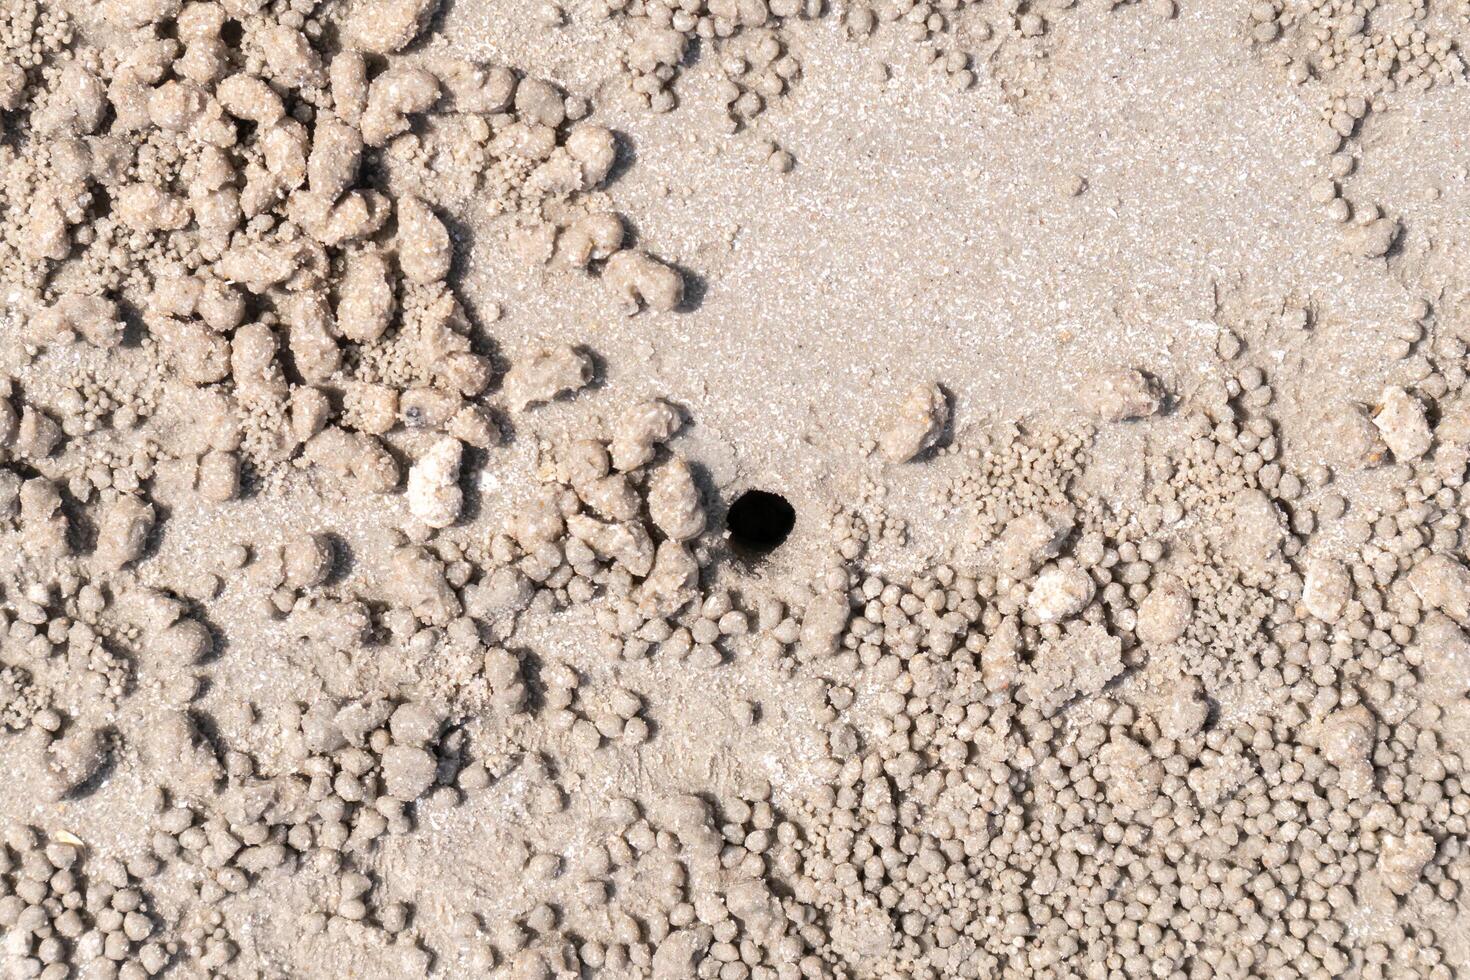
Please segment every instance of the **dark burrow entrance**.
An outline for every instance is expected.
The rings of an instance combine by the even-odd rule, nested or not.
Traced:
[[[749,490],[740,495],[727,512],[726,524],[731,544],[737,553],[750,557],[760,557],[768,554],[784,542],[794,527],[796,512],[785,498],[777,494],[760,490]]]

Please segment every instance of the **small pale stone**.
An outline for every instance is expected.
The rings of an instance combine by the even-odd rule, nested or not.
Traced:
[[[1341,616],[1352,593],[1351,577],[1342,563],[1330,559],[1314,558],[1307,562],[1302,599],[1302,603],[1307,612],[1324,622],[1335,623]]]
[[[1422,456],[1429,450],[1433,438],[1423,405],[1414,397],[1401,388],[1392,386],[1385,389],[1380,400],[1380,407],[1372,419],[1395,458],[1401,461],[1413,460]]]
[[[1075,566],[1057,565],[1042,571],[1032,589],[1028,602],[1029,607],[1041,623],[1057,622],[1075,615],[1083,610],[1091,602],[1095,592],[1095,583],[1085,571]]]
[[[1152,590],[1140,604],[1137,611],[1136,634],[1145,643],[1161,645],[1174,642],[1187,630],[1193,614],[1193,602],[1188,592],[1179,583],[1169,582]]]
[[[388,746],[383,755],[382,768],[387,794],[397,800],[414,801],[433,784],[437,770],[437,763],[433,755],[424,748],[397,744]]]
[[[1408,575],[1408,583],[1423,604],[1438,609],[1462,625],[1470,621],[1470,569],[1449,556],[1440,554],[1430,556],[1419,563]]]
[[[941,434],[950,417],[946,395],[938,384],[924,383],[918,385],[893,409],[878,438],[879,449],[889,462],[900,463],[909,461],[934,444]]]
[[[1067,506],[1028,513],[1013,519],[1007,524],[997,540],[995,548],[996,557],[1002,571],[1013,578],[1020,578],[1030,574],[1042,563],[1055,557],[1075,526],[1075,507]]]
[[[1385,884],[1395,895],[1406,895],[1418,882],[1425,867],[1433,857],[1437,848],[1433,836],[1418,830],[1414,830],[1402,835],[1386,835],[1381,841],[1378,862],[1378,868]]]
[[[1097,372],[1082,384],[1078,396],[1082,407],[1091,414],[1105,421],[1115,422],[1143,418],[1158,413],[1163,406],[1164,394],[1161,384],[1142,372],[1132,368],[1112,368]]]
[[[463,492],[458,483],[464,446],[456,439],[447,436],[435,443],[426,454],[411,467],[407,483],[407,493],[410,512],[431,529],[447,527],[459,519],[463,503]]]

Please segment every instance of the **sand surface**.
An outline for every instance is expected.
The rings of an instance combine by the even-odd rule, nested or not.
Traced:
[[[573,0],[559,5],[517,0],[0,0],[0,785],[0,977],[931,978],[1452,978],[1470,967],[1462,907],[1470,813],[1470,584],[1463,489],[1470,452],[1470,92],[1461,58],[1470,12],[1463,0],[927,0]]]

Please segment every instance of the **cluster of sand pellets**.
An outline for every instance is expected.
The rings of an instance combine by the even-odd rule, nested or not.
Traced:
[[[1463,885],[1470,871],[1470,569],[1465,527],[1470,459],[1470,235],[1399,186],[1426,169],[1464,184],[1464,166],[1392,128],[1417,113],[1470,122],[1461,54],[1470,8],[1433,0],[1266,0],[1194,13],[1183,0],[631,0],[539,5],[476,0],[6,0],[0,7],[0,773],[0,976],[8,978],[297,977],[718,980],[1452,978],[1470,968]],[[1060,374],[1025,343],[958,358],[888,358],[855,423],[743,436],[806,459],[807,481],[701,423],[811,396],[806,415],[848,420],[815,358],[792,392],[737,363],[792,335],[824,358],[834,337],[811,311],[857,304],[849,287],[814,281],[800,310],[763,296],[759,275],[724,293],[707,260],[699,195],[727,189],[691,154],[682,204],[639,184],[641,126],[672,118],[696,147],[830,125],[802,82],[837,65],[868,64],[844,111],[902,128],[915,100],[945,99],[956,140],[972,130],[964,100],[1041,113],[1084,35],[1212,50],[1259,85],[1296,92],[1306,123],[1285,164],[1256,148],[1295,203],[1282,219],[1334,270],[1311,292],[1251,297],[1217,269],[1209,322],[1167,314],[1090,352],[1063,346]],[[803,157],[763,140],[757,153],[810,208],[851,158]],[[926,263],[875,251],[873,284],[948,289]],[[853,318],[839,356],[860,366],[895,326]],[[674,383],[663,348],[698,354],[728,385]],[[1009,414],[975,395],[994,371],[1035,408]],[[1357,277],[1399,306],[1359,331]],[[1091,182],[1067,167],[1060,197],[1090,207]],[[713,121],[681,104],[684,88],[722,110]],[[1020,155],[1026,173],[1056,173],[1057,159]],[[1038,218],[1030,235],[1077,234]],[[997,276],[996,291],[1047,289]]]

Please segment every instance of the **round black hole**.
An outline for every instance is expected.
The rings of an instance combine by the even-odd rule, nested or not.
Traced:
[[[777,494],[759,490],[750,490],[742,494],[729,509],[726,522],[732,546],[738,551],[751,555],[763,555],[773,550],[786,540],[795,524],[795,511],[786,499]]]

